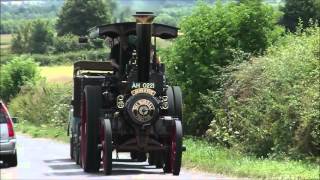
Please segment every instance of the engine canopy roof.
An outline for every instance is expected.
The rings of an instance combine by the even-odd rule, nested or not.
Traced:
[[[123,22],[125,23],[120,23],[108,24],[94,27],[89,30],[89,37],[92,38],[99,38],[97,37],[104,38],[108,37],[112,38],[115,38],[123,36],[136,35],[136,23],[134,22]],[[156,23],[152,24],[152,36],[158,37],[162,39],[170,39],[175,38],[178,36],[178,32],[179,28],[162,24],[159,24]]]

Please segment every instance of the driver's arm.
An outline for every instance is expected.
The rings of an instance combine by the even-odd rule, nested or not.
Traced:
[[[119,69],[119,66],[114,58],[109,59],[111,60],[111,65],[117,69]]]

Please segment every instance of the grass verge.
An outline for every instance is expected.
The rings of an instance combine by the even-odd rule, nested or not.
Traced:
[[[189,169],[194,169],[211,173],[215,173],[222,174],[227,176],[256,178],[277,179],[319,179],[319,165],[301,161],[283,160],[261,159],[239,153],[229,149],[215,146],[203,140],[197,140],[186,136],[184,143],[188,150],[183,155],[183,166]],[[65,127],[58,128],[45,125],[35,125],[24,121],[16,125],[16,131],[31,135],[33,137],[41,137],[50,138],[65,142],[69,142],[69,138],[67,137]]]
[[[30,135],[35,138],[46,138],[55,139],[59,141],[65,142],[69,142],[69,137],[67,136],[67,132],[65,127],[57,128],[59,127],[52,127],[48,125],[37,125],[30,123],[26,121],[22,121],[17,124],[15,124],[15,129],[16,131],[21,133]]]
[[[319,173],[320,173],[319,165],[302,161],[284,160],[261,159],[239,153],[233,150],[215,146],[203,140],[196,140],[192,138],[185,138],[184,143],[188,150],[183,154],[183,162],[184,166],[201,170],[201,171],[212,172],[230,176],[275,179],[320,179]]]

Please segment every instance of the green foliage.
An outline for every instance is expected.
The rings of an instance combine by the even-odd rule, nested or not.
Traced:
[[[24,24],[34,20],[35,19],[44,19],[47,21],[55,21],[55,18],[59,8],[61,7],[63,2],[61,1],[49,1],[34,3],[29,3],[26,1],[21,4],[9,3],[1,2],[1,9],[0,13],[1,17],[0,26],[0,34],[7,34],[16,33],[19,31],[19,27],[20,27]]]
[[[20,54],[25,53],[40,54],[55,53],[53,54],[59,53],[63,53],[73,51],[87,50],[97,48],[104,48],[104,40],[93,40],[89,43],[84,45],[78,42],[78,36],[73,35],[69,34],[62,36],[54,36],[54,33],[52,29],[52,25],[47,21],[40,20],[36,20],[24,25],[19,29],[18,33],[13,36],[11,44],[11,48],[12,52]]]
[[[69,52],[65,53],[55,54],[34,54],[29,56],[33,58],[34,58],[36,62],[38,62],[41,66],[52,65],[58,65],[74,63],[75,62],[81,60],[100,61],[105,59],[108,55],[108,50],[106,49],[99,49],[95,50],[86,50]]]
[[[21,132],[25,134],[31,135],[32,137],[51,138],[62,141],[67,143],[70,140],[68,136],[66,136],[66,127],[64,126],[56,127],[52,127],[49,122],[49,124],[44,124],[38,125],[40,124],[31,123],[27,121],[23,120],[24,121],[20,121],[17,125],[16,123],[14,127],[16,131]]]
[[[48,51],[49,45],[50,47],[53,43],[53,33],[49,26],[48,22],[40,21],[38,20],[37,22],[36,20],[32,26],[31,32],[29,40],[29,45],[30,53],[44,53]]]
[[[203,140],[188,138],[184,138],[184,144],[187,148],[187,151],[183,155],[183,165],[194,170],[195,169],[202,171],[212,172],[234,177],[243,177],[251,179],[317,179],[319,175],[319,168],[318,164],[305,161],[283,160],[282,161],[271,158],[265,159],[258,158],[244,154],[234,149],[229,149],[221,147]]]
[[[0,78],[0,89],[1,91],[0,96],[4,101],[8,101],[11,97],[13,97],[18,94],[22,86],[29,84],[34,85],[39,78],[39,73],[38,66],[34,61],[33,59],[25,57],[26,56],[19,56],[21,57],[16,57],[11,61],[5,65],[1,65]]]
[[[11,41],[11,51],[15,53],[22,54],[20,53],[27,52],[29,50],[29,46],[30,32],[30,27],[31,23],[27,23],[29,24],[25,24],[19,28],[19,30],[13,37]]]
[[[26,122],[34,124],[43,125],[48,125],[51,127],[62,127],[66,128],[68,123],[69,108],[70,100],[72,96],[72,88],[71,84],[46,84],[45,82],[41,82],[36,86],[25,86],[19,94],[19,95],[10,101],[9,108],[11,113],[20,118],[22,122]]]
[[[86,35],[88,29],[92,27],[97,25],[106,24],[111,22],[112,16],[111,12],[112,12],[110,3],[106,3],[106,1],[100,0],[93,1],[81,0],[66,0],[59,14],[56,26],[57,31],[59,35],[64,35],[70,33],[77,35]]]
[[[185,109],[184,124],[188,133],[201,134],[207,129],[213,115],[203,104],[200,99],[200,94],[207,94],[208,90],[217,90],[221,85],[219,79],[222,68],[236,60],[233,55],[234,49],[239,49],[245,53],[251,53],[255,54],[263,51],[282,33],[281,28],[275,25],[277,21],[277,14],[272,7],[265,5],[259,1],[250,1],[239,4],[233,3],[224,4],[217,3],[214,7],[200,2],[190,17],[184,19],[181,23],[181,30],[183,34],[170,48],[163,53],[166,62],[170,80],[174,84],[181,86],[184,94]]]
[[[11,50],[15,53],[46,53],[53,44],[53,33],[51,28],[49,22],[41,20],[35,20],[37,21],[33,21],[30,23],[26,24],[19,29],[18,33],[13,36]]]
[[[277,155],[278,156],[286,155],[296,158],[302,158],[308,156],[312,158],[320,156],[320,123],[319,100],[320,77],[319,76],[320,66],[319,61],[320,51],[319,47],[320,41],[319,37],[320,31],[320,27],[306,29],[304,33],[290,34],[283,38],[267,51],[266,55],[230,68],[233,71],[225,83],[223,89],[217,92],[212,92],[203,98],[207,105],[216,116],[210,124],[210,128],[207,132],[208,137],[213,141],[222,144],[239,148],[244,151],[253,153],[259,156]],[[217,94],[223,94],[223,97],[220,108],[215,102]]]
[[[18,32],[20,26],[25,23],[25,21],[13,20],[2,20],[1,18],[0,25],[0,34],[9,34]]]
[[[188,16],[192,9],[192,7],[191,6],[187,7],[175,6],[171,6],[159,10],[159,11],[155,13],[158,14],[158,15],[155,20],[156,23],[160,23],[173,26],[177,26],[184,17]]]
[[[24,57],[32,58],[35,62],[39,63],[40,66],[55,65],[70,64],[77,61],[81,60],[100,61],[104,60],[107,56],[108,58],[109,49],[103,48],[101,49],[85,50],[77,51],[73,51],[64,53],[50,54],[23,54]],[[11,54],[7,54],[9,55],[1,56],[1,64],[6,64],[14,59],[15,55]]]
[[[34,3],[29,3],[26,1],[22,3],[24,4],[9,3],[1,2],[1,9],[0,13],[1,17],[1,21],[4,20],[22,20],[22,19],[26,20],[40,18],[51,18],[55,17],[58,10],[62,5],[62,1],[46,1]]]
[[[285,6],[281,9],[284,13],[283,20],[282,18],[281,22],[285,27],[291,31],[295,31],[300,19],[303,23],[303,27],[305,27],[309,26],[309,20],[313,18],[313,21],[320,21],[320,0],[285,0]]]
[[[103,44],[103,42],[99,44],[95,44],[91,42],[86,44],[81,44],[78,42],[78,38],[80,37],[70,34],[69,34],[62,36],[58,36],[54,38],[53,49],[53,53],[64,53],[73,51],[88,50],[94,48],[100,48],[104,47]]]

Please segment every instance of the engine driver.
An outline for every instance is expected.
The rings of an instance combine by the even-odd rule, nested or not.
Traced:
[[[125,67],[129,62],[129,61],[132,57],[133,50],[135,49],[135,45],[136,37],[131,35],[128,37],[123,38],[122,43],[121,41],[123,50],[122,52],[123,64]],[[120,58],[120,43],[118,43],[112,47],[110,55],[110,58],[112,66],[117,70],[119,70]]]

